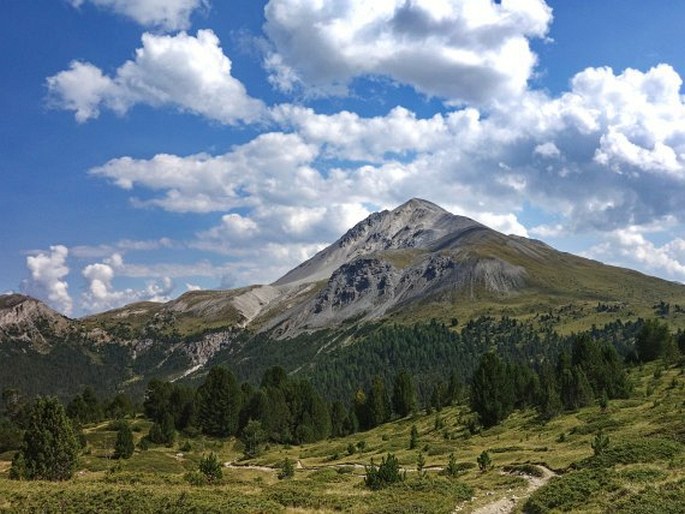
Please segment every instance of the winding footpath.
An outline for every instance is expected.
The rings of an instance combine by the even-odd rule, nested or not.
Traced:
[[[510,494],[470,511],[473,514],[511,514],[519,502],[526,499],[535,491],[543,486],[553,477],[558,474],[543,465],[535,465],[543,475],[538,476],[517,472],[512,473],[500,472],[504,474],[514,474],[520,476],[528,481],[528,486],[522,495]],[[331,468],[350,467],[362,472],[366,466],[357,463],[304,466],[298,459],[295,465],[296,469],[317,470]],[[273,466],[243,465],[232,462],[226,462],[223,467],[231,469],[244,469],[271,472],[276,472],[280,468]],[[453,511],[454,514],[467,512],[472,500],[461,502]],[[441,471],[443,467],[432,466],[426,471]],[[416,471],[412,467],[411,471]]]
[[[470,513],[473,514],[508,514],[512,513],[519,502],[526,499],[535,491],[547,483],[553,477],[558,475],[554,472],[545,466],[535,466],[544,474],[540,477],[522,473],[514,473],[528,481],[528,486],[523,495],[519,496],[515,495],[509,495],[477,508]],[[455,508],[453,514],[464,512],[469,502],[464,502]]]

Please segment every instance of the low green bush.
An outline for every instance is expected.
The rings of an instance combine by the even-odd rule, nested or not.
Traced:
[[[610,491],[616,488],[611,472],[606,470],[585,469],[568,473],[562,476],[552,478],[546,485],[532,494],[523,506],[523,512],[527,514],[544,514],[553,510],[564,511],[572,511],[586,504],[589,497],[601,491]]]

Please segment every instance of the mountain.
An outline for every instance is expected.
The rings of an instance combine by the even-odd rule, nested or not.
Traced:
[[[41,351],[49,351],[53,337],[65,334],[71,328],[71,320],[55,311],[35,298],[18,294],[0,295],[0,342],[10,340],[27,344]]]
[[[191,378],[219,361],[251,376],[266,366],[286,362],[289,370],[306,369],[307,364],[350,342],[368,327],[390,323],[408,324],[435,319],[454,326],[479,316],[510,316],[565,334],[614,321],[654,316],[656,306],[685,305],[685,286],[562,252],[536,240],[499,233],[467,217],[457,216],[426,200],[413,199],[394,209],[372,214],[345,233],[341,238],[270,285],[258,285],[227,291],[193,291],[167,303],[143,302],[76,320],[65,318],[35,299],[18,295],[0,296],[0,359],[21,364],[0,376],[0,388],[17,384],[19,373],[38,365],[48,377],[21,380],[21,385],[36,393],[48,388],[61,369],[71,368],[72,379],[59,390],[64,392],[95,381],[102,390],[123,386],[139,391],[150,377],[173,379]],[[676,326],[685,327],[685,315],[679,307],[668,312],[669,321]]]

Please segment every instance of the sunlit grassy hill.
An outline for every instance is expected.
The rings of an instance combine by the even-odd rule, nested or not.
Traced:
[[[607,410],[592,406],[556,417],[543,425],[533,411],[515,412],[500,425],[474,435],[468,430],[469,410],[464,404],[391,422],[370,431],[302,446],[270,445],[256,458],[243,460],[241,443],[233,439],[220,440],[179,435],[173,447],[153,446],[146,450],[137,449],[130,460],[111,460],[115,436],[110,422],[85,427],[87,444],[74,479],[66,483],[22,482],[8,480],[11,453],[0,454],[0,512],[286,512],[423,513],[480,512],[563,512],[680,513],[685,502],[685,375],[681,367],[664,368],[660,362],[629,370],[636,391],[631,399],[610,401]],[[405,481],[375,492],[364,486],[365,465],[379,462],[389,453],[396,455],[406,475]],[[224,465],[222,481],[215,485],[190,485],[187,473],[196,469],[201,456],[216,451]],[[297,463],[293,479],[278,480],[278,473],[286,457]],[[594,456],[592,443],[599,432],[609,436],[609,445],[599,457]],[[137,442],[148,432],[150,422],[137,418],[131,422]],[[492,461],[492,468],[482,473],[475,461],[486,450]],[[420,477],[416,470],[418,452],[425,457],[425,476]],[[412,425],[418,430],[417,448],[409,449]],[[452,454],[455,476],[444,474]]]

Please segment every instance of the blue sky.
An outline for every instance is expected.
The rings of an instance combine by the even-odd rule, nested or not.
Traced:
[[[672,280],[685,281],[685,103],[682,95],[684,3],[677,0],[643,1],[437,0],[430,2],[396,0],[328,2],[309,0],[31,0],[7,0],[0,7],[0,178],[0,292],[21,291],[40,297],[62,312],[78,316],[140,300],[166,300],[194,288],[221,288],[269,282],[331,242],[373,210],[394,207],[415,195],[504,231],[542,239],[556,247]]]

